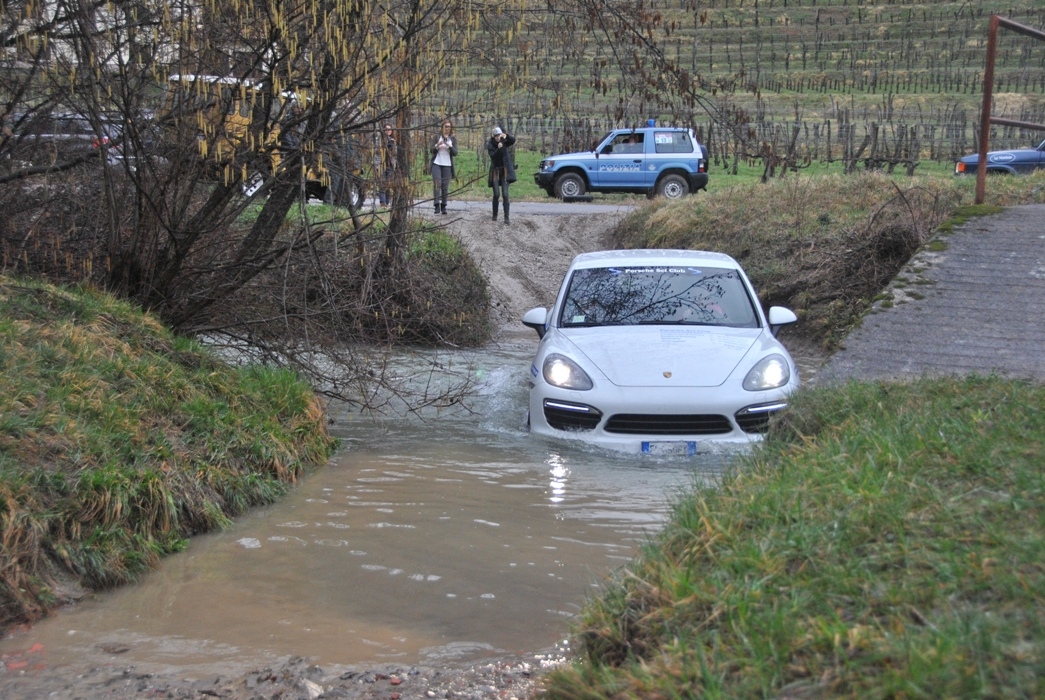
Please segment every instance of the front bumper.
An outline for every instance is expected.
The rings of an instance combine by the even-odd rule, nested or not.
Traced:
[[[560,390],[545,384],[535,384],[531,389],[529,402],[530,428],[532,433],[551,438],[582,441],[618,451],[637,453],[649,451],[645,446],[651,443],[696,443],[696,451],[706,451],[714,445],[751,443],[760,440],[772,415],[787,407],[787,395],[794,387],[764,392],[727,392],[720,387],[701,389],[688,388],[659,391],[644,397],[616,388],[592,392]]]
[[[554,179],[554,172],[550,171],[540,171],[534,174],[534,179],[536,184],[543,189],[550,190],[553,185]]]

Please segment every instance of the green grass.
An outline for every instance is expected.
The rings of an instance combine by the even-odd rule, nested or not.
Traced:
[[[956,226],[960,226],[966,223],[973,217],[1000,213],[1003,209],[1002,207],[994,204],[983,204],[979,205],[972,204],[959,207],[952,213],[948,220],[941,223],[937,230],[942,234],[946,234],[952,232]]]
[[[717,488],[694,488],[679,497],[668,526],[586,604],[575,630],[575,662],[551,674],[545,684],[547,698],[966,697],[1041,697],[1045,690],[1045,476],[1045,387],[993,377],[923,380],[907,384],[858,383],[801,391],[782,425]]]
[[[0,275],[0,543],[0,627],[45,613],[57,600],[56,583],[71,578],[93,589],[131,581],[154,564],[159,556],[183,548],[188,536],[223,525],[250,506],[273,501],[308,467],[326,460],[335,445],[326,435],[323,410],[309,387],[288,371],[260,367],[229,367],[196,342],[171,335],[153,318],[109,296],[87,289],[69,290]]]

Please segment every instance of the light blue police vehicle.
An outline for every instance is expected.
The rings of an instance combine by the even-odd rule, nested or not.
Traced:
[[[611,193],[636,193],[675,199],[706,188],[708,183],[706,151],[698,142],[690,128],[649,126],[644,127],[616,129],[608,133],[592,151],[555,155],[541,161],[539,171],[534,174],[535,182],[551,196],[566,199],[581,198],[590,192]]]

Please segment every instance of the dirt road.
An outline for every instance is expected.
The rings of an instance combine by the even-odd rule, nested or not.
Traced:
[[[501,331],[512,332],[521,329],[520,318],[529,309],[552,304],[568,265],[576,254],[610,247],[610,233],[616,224],[631,208],[626,206],[582,204],[570,205],[558,203],[512,203],[511,225],[504,225],[503,220],[493,221],[489,203],[483,202],[450,203],[448,215],[437,217],[446,220],[446,226],[459,237],[488,278],[494,317]]]

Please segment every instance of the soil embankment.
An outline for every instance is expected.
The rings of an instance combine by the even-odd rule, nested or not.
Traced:
[[[610,234],[619,219],[627,212],[627,208],[593,206],[594,213],[542,213],[564,205],[513,203],[511,225],[505,225],[501,220],[493,221],[487,205],[458,210],[451,205],[451,218],[446,226],[460,238],[488,279],[494,318],[499,332],[519,330],[521,316],[531,308],[551,305],[567,268],[576,254],[611,247]]]

